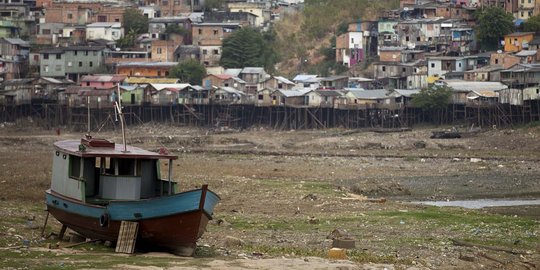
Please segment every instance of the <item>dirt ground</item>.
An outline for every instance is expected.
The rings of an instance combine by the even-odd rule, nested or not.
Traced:
[[[430,139],[431,132],[440,128],[417,128],[411,131],[388,133],[358,130],[275,131],[259,128],[241,131],[229,130],[211,130],[161,125],[142,125],[128,129],[128,143],[151,150],[164,147],[180,157],[175,164],[175,176],[183,190],[206,184],[222,198],[215,211],[215,217],[200,240],[197,255],[191,259],[155,256],[141,253],[126,262],[120,260],[108,249],[88,244],[81,247],[62,261],[59,254],[50,266],[66,265],[72,268],[169,269],[290,269],[540,269],[540,206],[501,207],[476,210],[434,207],[410,203],[411,201],[501,198],[540,199],[540,128],[532,126],[505,130],[486,130],[471,137],[459,139]],[[3,123],[0,127],[0,213],[4,218],[0,225],[0,266],[4,268],[40,268],[40,254],[62,252],[66,249],[41,250],[44,245],[57,242],[38,237],[44,217],[43,192],[50,184],[52,143],[57,140],[80,138],[81,134],[67,131],[38,130],[25,123]],[[354,240],[357,248],[347,251],[348,261],[328,261],[327,253],[332,244],[332,232],[336,230]],[[93,135],[121,142],[120,132],[103,132]],[[103,265],[84,264],[89,259],[84,256],[101,256]],[[58,230],[57,224],[51,222],[45,231],[53,232]],[[31,263],[22,259],[35,256]]]

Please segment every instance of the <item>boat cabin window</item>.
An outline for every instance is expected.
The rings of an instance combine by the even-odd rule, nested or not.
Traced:
[[[81,178],[82,174],[81,173],[81,157],[70,155],[69,158],[69,175],[71,178],[75,178],[77,179]]]
[[[101,157],[96,160],[96,167],[99,168],[100,174],[122,176],[141,176],[141,166],[140,160],[134,159],[121,159],[115,158]]]

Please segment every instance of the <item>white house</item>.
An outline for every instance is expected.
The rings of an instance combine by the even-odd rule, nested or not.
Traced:
[[[97,23],[87,24],[86,39],[91,40],[103,39],[111,41],[115,41],[123,37],[124,33],[121,23],[117,22],[99,22]]]
[[[336,37],[336,62],[341,63],[346,66],[349,67],[353,66],[364,59],[363,40],[363,32],[349,32]]]

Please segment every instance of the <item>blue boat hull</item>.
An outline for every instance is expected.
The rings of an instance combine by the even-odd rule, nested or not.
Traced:
[[[47,210],[60,222],[78,233],[88,238],[106,240],[115,242],[118,237],[121,221],[135,221],[139,223],[139,232],[136,247],[145,248],[150,247],[151,249],[164,248],[181,255],[191,255],[195,247],[197,239],[202,235],[208,222],[212,216],[215,205],[219,202],[219,196],[204,187],[200,189],[158,198],[133,201],[110,201],[108,205],[103,206],[86,203],[71,199],[49,190],[46,193]]]

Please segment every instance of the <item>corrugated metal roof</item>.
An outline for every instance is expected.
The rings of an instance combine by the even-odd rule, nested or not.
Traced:
[[[291,81],[284,77],[280,76],[274,76],[275,79],[286,84],[294,85],[294,82]]]
[[[126,76],[124,75],[85,75],[87,76],[83,76],[81,80],[83,82],[120,82],[126,79]]]
[[[500,82],[479,82],[475,81],[453,80],[444,80],[444,82],[447,86],[451,87],[454,91],[459,92],[481,91],[486,90],[494,91],[498,90],[507,89],[508,87]]]
[[[401,96],[407,97],[411,97],[411,95],[416,94],[420,92],[420,89],[394,89],[394,92],[398,93]]]
[[[235,94],[244,96],[246,94],[232,87],[220,87],[216,92],[220,91],[220,90],[231,94]]]
[[[293,78],[293,81],[301,82],[307,80],[315,78],[317,78],[318,75],[301,74],[297,75]]]
[[[150,86],[154,88],[155,90],[160,91],[164,89],[180,89],[180,90],[190,86],[192,85],[185,83],[166,84],[160,84],[150,83]]]
[[[4,38],[8,43],[21,46],[24,47],[30,47],[30,43],[19,38]]]
[[[515,54],[517,56],[523,57],[536,55],[537,53],[537,51],[533,50],[523,50]]]
[[[262,67],[244,67],[240,73],[257,74],[266,72],[265,71],[263,67]]]
[[[332,97],[343,96],[343,93],[341,91],[335,90],[317,90],[316,93],[322,96],[330,96]]]
[[[238,76],[242,71],[242,69],[238,68],[229,68],[224,71],[224,74],[232,75],[234,77],[238,77]]]
[[[378,89],[374,90],[353,90],[349,91],[353,96],[359,99],[382,99],[389,98],[387,95],[387,90],[383,89]]]
[[[302,96],[307,93],[311,91],[312,90],[277,90],[273,93],[277,92],[281,93],[283,96],[288,97],[293,97]]]

